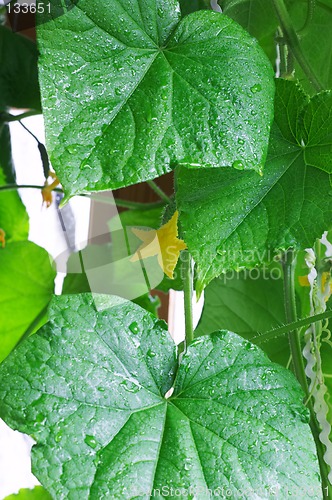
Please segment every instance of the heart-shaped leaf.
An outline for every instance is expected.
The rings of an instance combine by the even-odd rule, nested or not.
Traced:
[[[196,172],[180,167],[177,176],[177,200],[183,237],[197,264],[197,288],[200,292],[213,278],[230,269],[249,268],[264,262],[270,262],[277,252],[291,247],[304,248],[312,246],[315,239],[331,226],[332,197],[328,172],[331,168],[332,142],[330,128],[330,111],[332,103],[332,95],[326,92],[314,97],[310,102],[295,83],[279,80],[275,105],[275,122],[272,129],[267,162],[261,179],[253,172],[236,172],[232,169],[218,169]]]
[[[103,498],[149,498],[154,490],[159,498],[181,488],[183,498],[193,494],[201,498],[210,498],[208,490],[228,490],[233,498],[242,491],[246,498],[266,498],[271,491],[283,498],[293,495],[298,498],[306,498],[310,493],[318,498],[321,493],[315,448],[308,424],[308,413],[302,402],[303,393],[290,371],[270,362],[261,350],[233,333],[221,331],[194,341],[183,357],[177,373],[173,396],[165,397],[172,385],[177,366],[176,349],[166,330],[166,325],[139,307],[116,297],[95,296],[98,312],[89,293],[84,295],[55,297],[50,313],[50,322],[37,333],[22,343],[0,367],[0,416],[11,426],[33,436],[37,442],[32,451],[33,471],[54,498]]]
[[[199,11],[180,20],[179,6],[175,0],[107,0],[101,4],[96,0],[80,0],[76,6],[64,15],[51,20],[46,13],[40,21],[50,21],[39,26],[40,68],[40,80],[48,146],[52,162],[68,196],[77,193],[115,188],[154,178],[182,164],[195,168],[206,167],[234,166],[238,168],[261,170],[264,164],[273,109],[274,87],[272,69],[265,55],[255,40],[237,24],[227,17],[213,11]],[[53,0],[50,3],[55,12],[62,0]]]

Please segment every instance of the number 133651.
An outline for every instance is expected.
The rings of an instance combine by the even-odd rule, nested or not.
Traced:
[[[31,13],[29,14],[41,13],[39,14],[45,13],[49,13],[50,15],[51,9],[51,3],[47,3],[39,2],[37,6],[36,3],[19,3],[15,2],[17,3],[9,3],[7,6],[7,10],[9,14],[13,13],[18,14],[24,14]]]

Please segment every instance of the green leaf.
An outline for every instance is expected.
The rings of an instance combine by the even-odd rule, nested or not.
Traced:
[[[23,488],[25,489],[20,489],[20,490],[17,494],[13,494],[6,497],[4,500],[52,500],[51,496],[44,488],[40,486],[36,486],[35,488],[31,489]]]
[[[38,79],[37,61],[38,53],[35,44],[27,38],[12,32],[7,28],[0,25],[0,50],[1,56],[0,79],[0,111],[7,107],[41,109]]]
[[[29,219],[25,208],[17,192],[18,191],[0,191],[0,227],[5,233],[7,242],[24,240],[28,238],[29,226]],[[11,148],[10,133],[8,125],[0,125],[0,186],[15,182],[15,175]]]
[[[176,172],[177,200],[182,235],[197,264],[197,288],[200,292],[213,278],[230,269],[238,270],[242,267],[253,267],[264,262],[271,262],[275,254],[290,247],[303,248],[311,247],[315,239],[331,226],[332,201],[329,177],[323,170],[330,170],[330,160],[325,161],[332,148],[329,119],[332,96],[328,93],[323,93],[309,102],[295,83],[279,80],[277,87],[275,122],[272,129],[268,157],[263,176],[260,180],[255,172],[236,172],[232,169],[219,169],[194,172],[182,167]],[[323,152],[317,147],[325,141]]]
[[[96,297],[99,308],[98,313],[90,294],[70,297],[55,297],[50,312],[50,322],[39,332],[22,343],[0,367],[0,416],[11,426],[33,436],[38,444],[32,448],[33,472],[55,498],[77,497],[149,498],[153,489],[170,488],[229,488],[233,497],[240,490],[250,493],[277,489],[283,499],[290,494],[303,498],[310,498],[304,493],[308,487],[318,499],[320,493],[319,474],[313,439],[308,424],[308,412],[302,404],[302,391],[290,372],[270,362],[262,351],[234,334],[224,331],[194,341],[183,358],[176,378],[174,394],[169,400],[163,397],[172,385],[177,363],[175,355],[176,349],[167,332],[165,323],[131,303],[115,298]],[[210,497],[201,490],[201,499]]]
[[[29,241],[8,243],[5,248],[0,249],[0,274],[1,278],[0,301],[2,308],[0,331],[0,362],[7,356],[30,327],[35,324],[36,328],[45,315],[45,310],[53,294],[55,272],[51,265],[49,256],[45,250]]]
[[[130,0],[125,3],[119,0],[109,0],[102,5],[96,0],[80,0],[79,4],[64,15],[51,20],[46,16],[38,29],[40,52],[40,78],[48,147],[52,163],[68,197],[78,193],[116,188],[160,176],[180,163],[194,168],[229,166],[240,168],[261,170],[266,156],[267,142],[273,111],[272,103],[274,90],[272,68],[260,47],[241,27],[225,16],[211,11],[199,11],[181,19],[176,0]],[[52,9],[56,9],[61,0],[51,0]]]
[[[260,0],[224,0],[222,3],[223,13],[230,17],[237,22],[253,36],[257,39],[263,49],[270,59],[272,64],[274,65],[277,57],[275,39],[278,23],[272,1]]]
[[[332,41],[331,25],[332,21],[332,5],[330,0],[321,0],[315,2],[312,19],[310,19],[304,32],[300,31],[305,25],[308,7],[308,0],[294,0],[289,2],[289,12],[295,27],[299,32],[300,42],[301,48],[313,72],[317,77],[324,89],[332,89],[332,72],[330,63],[331,57],[331,53],[330,49]],[[295,77],[299,79],[306,91],[312,92],[312,85],[300,66],[295,62]]]
[[[195,331],[195,337],[208,334],[218,330],[225,329],[236,332],[249,341],[257,335],[271,330],[286,323],[284,308],[283,281],[281,269],[277,268],[271,271],[267,268],[258,268],[251,271],[246,271],[239,273],[229,273],[213,280],[206,288],[204,294],[204,306],[200,321]],[[290,356],[288,339],[283,336],[265,343],[260,346],[269,356],[271,360],[286,366]]]
[[[211,9],[210,2],[210,0],[179,0],[181,11],[182,16],[184,16],[202,9]]]

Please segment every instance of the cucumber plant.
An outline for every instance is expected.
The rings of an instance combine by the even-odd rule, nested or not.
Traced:
[[[331,229],[332,107],[330,56],[332,9],[331,0],[225,0],[218,2],[186,0],[78,0],[74,1],[50,0],[48,9],[37,9],[37,46],[1,25],[0,43],[3,60],[0,72],[0,248],[2,319],[0,330],[0,417],[13,428],[33,436],[32,469],[43,487],[31,492],[24,490],[17,497],[65,499],[88,498],[263,498],[332,498],[331,402],[331,334],[329,329],[332,247],[328,237]],[[45,123],[47,154],[39,143],[45,173],[44,200],[50,203],[54,186],[64,193],[64,204],[71,198],[146,182],[161,196],[158,204],[134,204],[109,226],[133,226],[131,242],[126,235],[127,260],[113,268],[118,283],[128,278],[127,268],[157,260],[161,273],[157,288],[183,290],[185,309],[185,341],[176,347],[150,296],[127,296],[113,285],[111,295],[94,289],[87,273],[76,277],[69,264],[87,255],[98,266],[104,254],[120,259],[120,236],[115,234],[111,244],[97,249],[92,245],[70,258],[62,295],[53,297],[54,272],[45,251],[28,241],[28,217],[18,194],[11,152],[9,122],[42,111]],[[192,306],[194,291],[206,298],[198,328],[193,329]],[[174,171],[174,194],[169,198],[154,182],[159,176]],[[18,118],[10,113],[11,106],[26,109]],[[29,82],[23,92],[21,80]]]

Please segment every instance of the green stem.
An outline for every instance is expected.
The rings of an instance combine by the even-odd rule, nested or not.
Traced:
[[[289,332],[312,324],[322,320],[327,319],[332,317],[332,310],[328,310],[322,313],[302,319],[274,329],[262,334],[259,334],[250,339],[250,341],[258,345],[278,337]]]
[[[147,203],[137,202],[126,200],[119,199],[115,198],[113,199],[110,197],[103,197],[99,195],[88,194],[80,196],[88,196],[90,199],[105,203],[105,204],[116,205],[120,207],[131,209],[149,209],[154,208],[161,207],[165,205],[165,203],[161,201],[159,202]]]
[[[307,60],[305,55],[302,50],[298,37],[293,27],[292,22],[283,0],[272,0],[285,38],[288,45],[294,56],[311,83],[314,87],[317,92],[324,90],[322,85],[312,70]]]
[[[146,209],[160,207],[164,205],[164,202],[147,203],[135,202],[127,200],[107,198],[103,198],[99,196],[95,195],[83,194],[79,196],[87,196],[91,199],[95,199],[95,200],[125,208],[132,209]],[[0,187],[0,191],[15,191],[19,189],[37,189],[42,190],[45,186],[35,185],[26,185],[8,184]],[[63,193],[63,190],[60,188],[54,188],[53,191]]]
[[[287,251],[283,262],[284,276],[284,296],[286,320],[289,323],[296,322],[297,318],[295,292],[294,265],[296,259],[293,251]],[[294,371],[307,397],[308,393],[309,394],[302,353],[299,330],[294,330],[289,333],[289,341]]]
[[[307,406],[310,412],[310,426],[315,441],[320,470],[322,481],[323,498],[332,498],[332,492],[328,477],[329,469],[324,459],[325,447],[321,442],[319,436],[321,431],[315,413],[308,386],[303,359],[301,343],[299,330],[295,330],[289,333],[289,340],[294,371],[297,378],[301,385],[305,395],[305,400],[309,400]],[[293,251],[287,251],[283,259],[284,279],[284,296],[286,320],[290,323],[297,321],[294,271],[296,260],[295,255]]]
[[[19,115],[12,115],[9,113],[5,113],[7,112],[0,113],[0,122],[7,123],[21,120],[28,117],[39,115],[41,114],[41,111],[34,110],[30,110],[32,111],[25,112]]]
[[[193,289],[193,278],[192,259],[190,254],[187,251],[184,255],[183,266],[183,275],[184,297],[185,325],[185,344],[187,349],[189,344],[193,341],[194,337],[193,320],[193,309],[192,305]]]
[[[3,191],[15,191],[19,189],[37,189],[41,190],[46,186],[34,185],[24,185],[10,184],[6,184],[8,185],[0,186],[0,192]],[[54,188],[53,191],[58,192],[62,192],[64,191],[60,188]]]
[[[154,181],[148,180],[150,181],[146,181],[147,183],[150,187],[161,199],[162,200],[167,203],[171,203],[171,199],[166,194]]]

